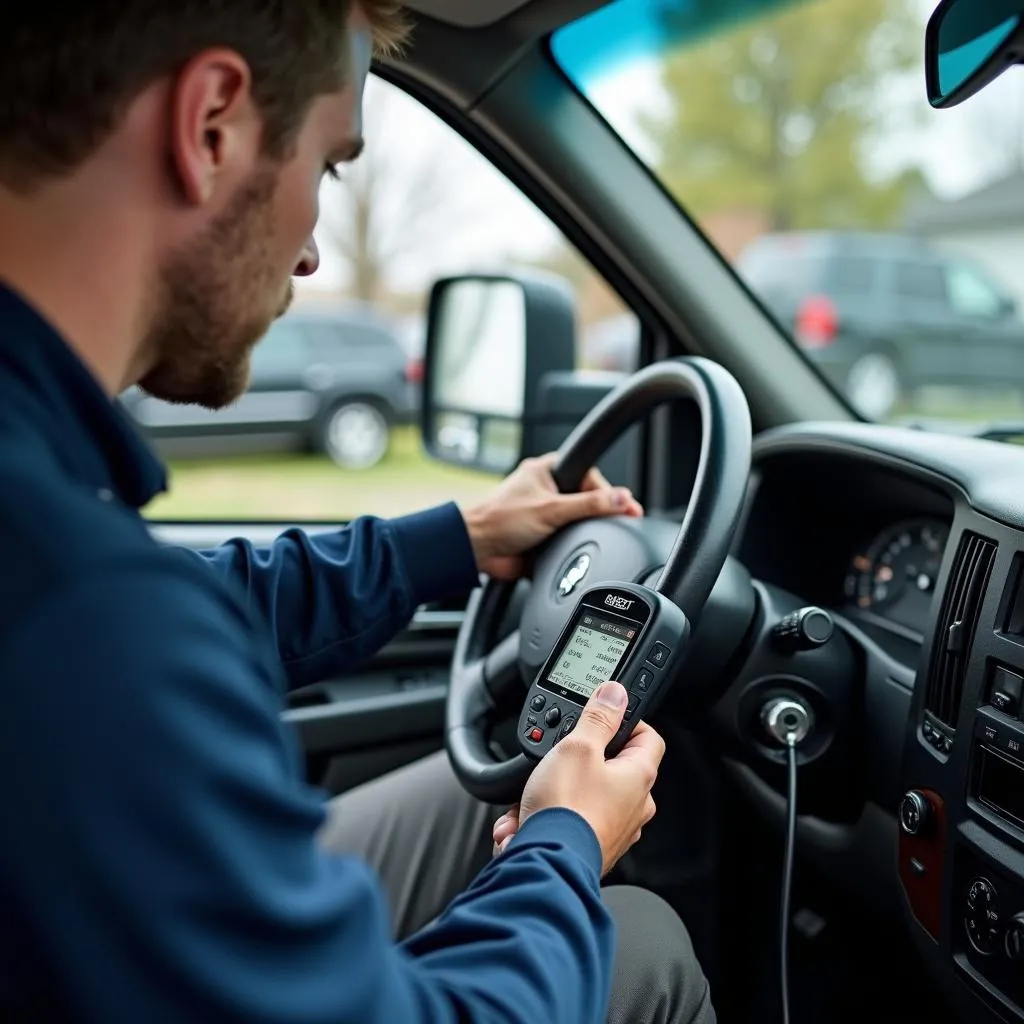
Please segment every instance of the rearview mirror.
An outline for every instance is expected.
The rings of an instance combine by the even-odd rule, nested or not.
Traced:
[[[510,275],[468,275],[443,279],[435,283],[430,296],[425,357],[422,420],[424,442],[430,454],[441,461],[499,473],[509,472],[525,455],[536,451],[538,424],[535,404],[541,378],[549,372],[571,370],[575,363],[576,325],[574,299],[568,284],[555,276],[536,274]]]
[[[936,108],[952,107],[964,101],[1024,57],[1024,0],[943,0],[932,14],[926,30],[925,63],[928,100]]]

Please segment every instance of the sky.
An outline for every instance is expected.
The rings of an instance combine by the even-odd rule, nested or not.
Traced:
[[[449,217],[441,209],[425,243],[414,245],[391,264],[390,285],[400,290],[424,287],[433,277],[539,256],[557,244],[557,231],[509,182],[456,133],[396,88],[374,79],[370,94],[381,93],[372,109],[379,117],[367,119],[367,133],[376,132],[389,163],[389,190],[402,198],[404,168],[409,186],[422,171],[423,160],[441,160],[452,183],[451,192],[462,206]],[[883,175],[918,161],[935,193],[948,199],[963,195],[999,175],[1000,160],[1012,135],[1019,139],[1024,128],[1024,69],[1013,68],[994,84],[962,106],[946,111],[931,111],[924,98],[923,71],[890,83],[885,99],[895,108],[917,105],[923,112],[921,128],[911,131],[896,129],[877,141],[866,155],[869,165]],[[640,58],[591,85],[590,98],[607,119],[643,156],[645,141],[634,128],[637,112],[655,110],[662,99],[657,64]],[[322,260],[320,272],[298,285],[303,290],[334,289],[345,282],[344,262],[338,259],[325,232],[318,231]],[[337,206],[341,185],[326,183],[320,200],[329,215]],[[923,10],[932,7],[928,0],[921,0]]]

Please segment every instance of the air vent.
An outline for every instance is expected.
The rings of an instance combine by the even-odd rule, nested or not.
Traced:
[[[937,720],[947,726],[955,727],[960,705],[966,668],[982,602],[995,559],[996,543],[973,533],[965,532],[961,538],[948,581],[936,629],[935,642],[924,708]]]

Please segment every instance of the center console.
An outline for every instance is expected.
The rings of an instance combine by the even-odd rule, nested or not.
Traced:
[[[979,1020],[979,1004],[988,1009],[990,1020],[1024,1021],[1024,652],[1024,534],[966,511],[957,519],[944,560],[943,587],[932,646],[923,657],[905,748],[903,778],[906,788],[900,808],[899,873],[907,906],[915,922],[922,955],[936,967],[936,976],[956,979],[950,994],[961,1007],[963,1019]]]

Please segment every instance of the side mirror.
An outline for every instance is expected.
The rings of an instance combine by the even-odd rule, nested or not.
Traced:
[[[541,379],[550,372],[572,370],[575,364],[576,328],[574,295],[568,283],[554,276],[533,273],[509,275],[474,274],[441,279],[434,284],[430,296],[425,353],[422,422],[424,442],[429,453],[440,461],[502,474],[511,471],[524,456],[539,452],[541,423],[537,405]]]

